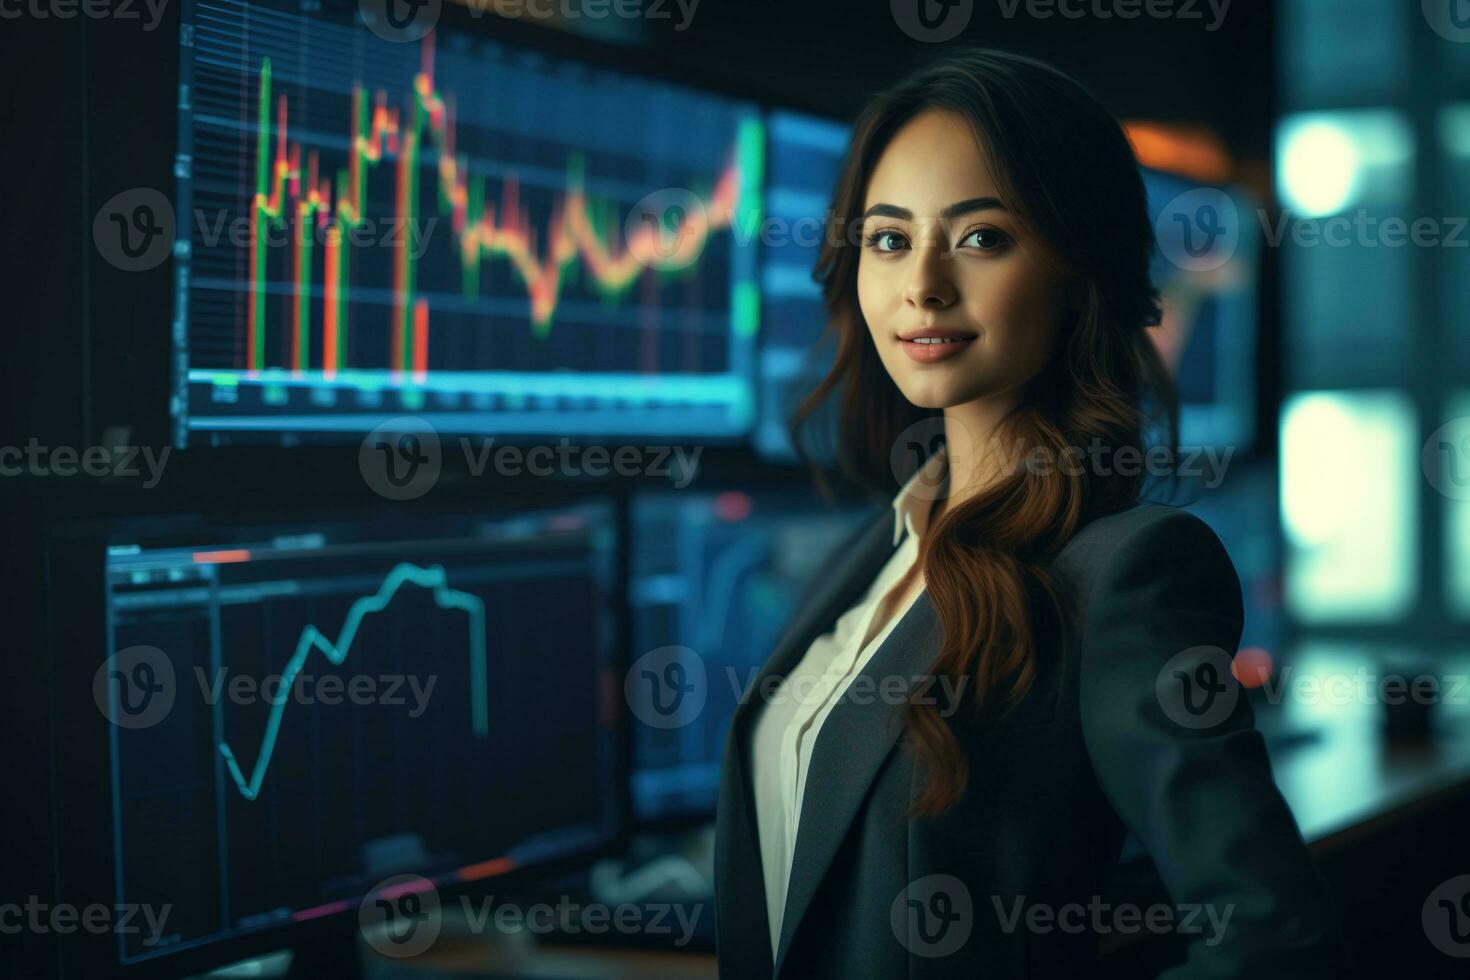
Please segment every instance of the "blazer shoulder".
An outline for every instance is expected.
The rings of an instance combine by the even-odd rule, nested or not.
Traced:
[[[1158,549],[1180,544],[1197,544],[1202,541],[1212,541],[1219,545],[1219,539],[1207,523],[1192,512],[1171,505],[1156,503],[1139,503],[1119,511],[1096,517],[1077,530],[1058,555],[1058,562],[1065,558],[1103,563],[1126,544],[1129,548],[1144,547]]]
[[[1219,538],[1207,522],[1191,512],[1171,505],[1155,503],[1139,503],[1119,511],[1094,518],[1076,532],[1054,560],[1053,569],[1087,597],[1106,570],[1112,566],[1153,567],[1160,571],[1176,564],[1182,559],[1228,570],[1239,588],[1234,566]]]

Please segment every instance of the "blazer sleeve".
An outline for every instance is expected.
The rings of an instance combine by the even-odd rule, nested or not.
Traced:
[[[1250,704],[1228,669],[1241,635],[1243,617],[1239,577],[1219,540],[1204,522],[1186,511],[1169,508],[1140,525],[1129,528],[1097,574],[1083,617],[1079,694],[1084,741],[1102,791],[1125,824],[1148,849],[1175,906],[1202,906],[1183,964],[1162,974],[1164,978],[1306,978],[1350,975],[1331,897],[1275,784]],[[1229,913],[1224,929],[1213,927]]]

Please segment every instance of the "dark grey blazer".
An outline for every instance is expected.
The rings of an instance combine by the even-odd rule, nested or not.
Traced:
[[[1250,705],[1228,673],[1244,618],[1238,575],[1218,539],[1204,522],[1177,507],[1144,504],[1095,519],[1078,531],[1050,567],[1082,612],[1062,645],[1074,656],[1047,658],[1032,691],[997,725],[994,710],[953,725],[969,762],[969,783],[958,803],[937,817],[911,817],[905,812],[922,787],[923,771],[900,736],[902,697],[881,696],[883,683],[924,675],[936,654],[940,626],[927,592],[920,595],[853,683],[860,696],[839,700],[824,723],[812,753],[776,961],[773,966],[747,742],[759,699],[862,594],[891,553],[892,513],[884,513],[835,556],[737,709],[727,734],[717,815],[715,862],[719,971],[722,978],[1086,977],[1095,972],[1099,932],[1140,927],[1101,905],[1127,829],[1146,845],[1170,894],[1177,930],[1189,939],[1187,962],[1165,975],[1172,978],[1340,977],[1349,973],[1330,896],[1276,787]]]

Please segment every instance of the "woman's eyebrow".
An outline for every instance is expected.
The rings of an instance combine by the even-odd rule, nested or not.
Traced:
[[[1006,210],[1005,206],[995,197],[983,196],[963,200],[946,206],[940,210],[940,218],[949,219],[965,213],[993,209]],[[911,210],[891,204],[879,202],[873,205],[864,214],[864,220],[870,217],[879,216],[890,217],[902,220],[912,220],[914,214]]]

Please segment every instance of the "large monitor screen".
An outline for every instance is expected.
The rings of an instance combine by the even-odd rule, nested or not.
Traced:
[[[436,28],[417,42],[390,41],[364,26],[357,2],[300,3],[193,0],[182,13],[177,189],[180,229],[176,256],[174,436],[180,444],[341,439],[409,413],[444,431],[504,434],[739,436],[753,425],[752,375],[759,306],[755,255],[765,139],[762,117],[752,104],[565,59],[495,39],[496,18],[483,11],[457,27],[448,4]]]
[[[775,461],[795,459],[786,426],[793,411],[829,369],[835,347],[817,345],[827,321],[820,289],[812,274],[824,236],[828,234],[827,217],[833,191],[849,141],[849,127],[827,119],[786,111],[773,111],[768,120],[766,223],[782,232],[766,242],[761,269],[762,331],[759,379],[760,413],[754,436],[756,449]],[[812,447],[820,451],[820,440]]]
[[[124,964],[350,910],[389,876],[409,873],[449,887],[603,847],[618,833],[619,780],[616,713],[605,692],[616,687],[611,587],[615,558],[611,507],[591,504],[497,518],[471,517],[223,528],[181,526],[179,519],[122,525],[112,534],[105,561],[108,658],[95,692],[109,718],[116,902],[171,910],[159,929],[118,932],[119,956]]]

